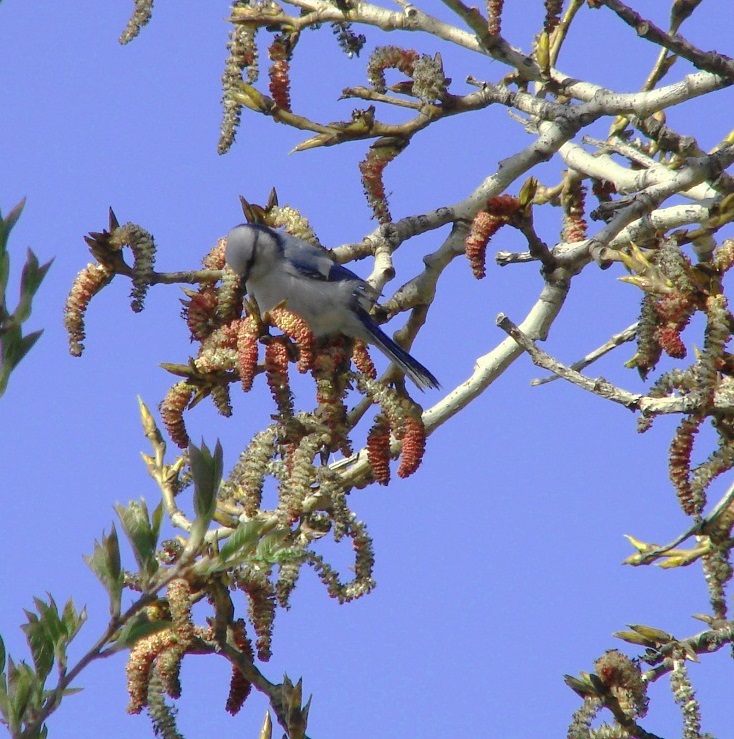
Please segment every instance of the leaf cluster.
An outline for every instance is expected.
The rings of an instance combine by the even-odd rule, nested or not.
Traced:
[[[34,298],[53,260],[41,265],[32,249],[27,250],[26,260],[21,272],[18,304],[12,312],[7,306],[7,291],[10,274],[10,256],[8,250],[9,235],[21,215],[25,203],[23,199],[4,218],[0,212],[0,397],[5,393],[12,372],[35,344],[42,334],[42,329],[24,334],[21,326],[30,317]]]
[[[46,717],[60,704],[62,697],[79,691],[68,687],[48,689],[45,682],[56,665],[60,685],[64,685],[68,667],[67,648],[86,620],[86,609],[78,610],[70,598],[60,612],[53,598],[49,595],[47,601],[34,597],[36,612],[25,610],[27,621],[22,627],[32,656],[32,666],[24,661],[16,662],[6,652],[4,644],[0,637],[0,712],[3,722],[13,737],[47,737]]]

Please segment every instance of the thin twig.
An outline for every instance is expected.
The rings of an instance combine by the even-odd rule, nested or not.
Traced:
[[[653,415],[673,413],[688,413],[693,409],[695,400],[687,397],[655,398],[629,392],[612,384],[603,378],[589,378],[563,364],[541,349],[504,314],[498,314],[497,325],[509,335],[530,357],[535,364],[548,370],[589,392],[622,405],[632,411],[640,411],[645,415]]]
[[[602,345],[586,355],[581,359],[569,365],[570,369],[580,371],[611,351],[621,345],[634,339],[637,336],[638,322],[636,322],[619,333],[613,335],[609,340]],[[559,379],[559,375],[555,374],[542,378],[538,378],[531,380],[531,386],[539,386],[553,381]]]
[[[605,140],[603,140],[585,134],[582,138],[582,142],[591,146],[595,146],[605,153],[612,152],[616,153],[645,168],[658,164],[653,158],[642,152],[633,145],[618,137],[611,137]]]
[[[696,47],[679,35],[672,36],[664,31],[619,0],[599,0],[600,4],[604,5],[613,11],[621,19],[635,30],[639,36],[655,44],[663,47],[673,53],[688,60],[696,67],[727,78],[734,82],[734,61],[724,55],[713,52],[706,52]]]
[[[723,496],[712,509],[707,516],[696,522],[670,542],[664,545],[654,547],[646,551],[633,555],[634,561],[630,558],[625,562],[636,566],[649,564],[667,554],[691,537],[704,533],[708,527],[715,523],[718,519],[734,502],[734,481]]]
[[[665,656],[665,652],[674,650],[680,654],[681,648],[684,652],[692,654],[707,654],[717,651],[734,640],[734,622],[724,622],[720,627],[701,632],[685,639],[677,639],[669,645],[663,645],[660,649],[661,654],[646,655],[641,658],[646,662],[656,665],[650,670],[646,671],[643,675],[646,681],[653,682],[669,672],[674,668],[677,657]]]
[[[495,255],[495,262],[501,267],[503,267],[512,264],[524,263],[537,261],[537,258],[529,252],[520,252],[498,251]]]

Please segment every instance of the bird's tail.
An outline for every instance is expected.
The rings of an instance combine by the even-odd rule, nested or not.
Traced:
[[[372,337],[374,344],[394,363],[422,390],[430,388],[438,389],[441,385],[432,373],[415,359],[404,349],[383,332],[377,325],[371,321],[367,327]]]

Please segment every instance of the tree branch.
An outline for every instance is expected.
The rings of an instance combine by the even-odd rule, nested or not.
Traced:
[[[640,411],[645,415],[653,415],[673,413],[689,413],[695,406],[695,401],[688,397],[654,398],[640,394],[632,393],[617,387],[602,378],[591,379],[585,376],[556,360],[537,346],[531,338],[502,313],[497,316],[497,325],[509,335],[530,357],[534,364],[550,371],[562,378],[593,394],[619,404],[632,411]]]
[[[727,56],[714,52],[705,52],[697,48],[680,36],[671,36],[628,6],[619,0],[595,0],[595,3],[608,7],[621,19],[636,31],[638,35],[689,61],[696,67],[727,78],[730,85],[734,80],[734,61]]]

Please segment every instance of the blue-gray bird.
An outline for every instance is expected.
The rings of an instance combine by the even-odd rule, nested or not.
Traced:
[[[226,263],[244,282],[247,293],[256,301],[261,312],[267,312],[281,303],[305,320],[316,338],[341,334],[373,344],[405,373],[420,389],[439,388],[439,383],[430,372],[382,331],[369,314],[379,295],[375,289],[347,268],[335,262],[328,252],[290,234],[257,224],[241,224],[227,234]]]

